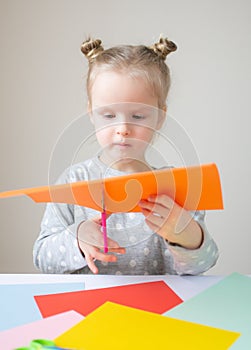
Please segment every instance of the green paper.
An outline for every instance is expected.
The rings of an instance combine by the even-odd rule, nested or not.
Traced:
[[[182,303],[164,314],[166,316],[172,317],[218,328],[229,330],[241,333],[241,335],[232,346],[231,349],[238,349],[242,350],[251,349],[251,278],[237,273],[233,273],[214,285],[189,300]]]

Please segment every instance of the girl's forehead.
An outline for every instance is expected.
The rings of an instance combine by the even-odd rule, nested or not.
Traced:
[[[93,105],[106,105],[118,103],[128,102],[135,103],[139,103],[156,106],[158,105],[158,100],[150,84],[143,77],[139,76],[131,76],[128,72],[104,71],[97,74],[93,82],[91,92],[91,97]]]
[[[130,102],[121,102],[123,103],[118,103],[107,105],[103,105],[101,106],[97,105],[93,105],[93,112],[101,113],[102,114],[125,113],[134,114],[134,113],[138,114],[147,115],[151,115],[156,114],[157,116],[160,112],[159,109],[154,106],[140,103]]]
[[[143,72],[141,75],[138,71],[136,75],[133,70],[125,69],[127,70],[114,70],[111,69],[107,70],[103,70],[97,71],[93,78],[92,86],[99,84],[100,85],[105,84],[108,82],[113,84],[114,85],[123,83],[126,84],[131,84],[136,83],[139,85],[148,85],[146,79],[144,79]]]

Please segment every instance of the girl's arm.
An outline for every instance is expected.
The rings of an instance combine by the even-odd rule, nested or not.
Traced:
[[[79,247],[77,236],[77,229],[81,222],[88,219],[88,215],[86,212],[85,208],[68,204],[48,203],[41,223],[41,228],[39,236],[35,242],[33,250],[33,258],[35,266],[45,273],[72,273],[86,266],[87,263]],[[84,165],[80,167],[78,164],[65,169],[56,182],[56,184],[64,184],[84,180],[88,178],[88,170]]]
[[[205,213],[204,211],[189,212],[178,206],[170,197],[163,195],[161,196],[149,198],[149,201],[144,201],[140,203],[142,211],[146,218],[146,223],[154,232],[163,237],[165,241],[172,258],[175,272],[179,274],[199,274],[206,271],[214,265],[218,258],[218,249],[214,241],[208,232],[204,221]]]
[[[180,206],[172,199],[166,195],[160,195],[156,196],[150,196],[147,200],[139,202],[147,224],[152,230],[161,236],[167,241],[188,249],[196,249],[200,247],[203,241],[203,232],[199,224],[194,219],[190,212]]]
[[[78,223],[74,222],[74,209],[72,205],[51,203],[47,205],[41,224],[41,230],[39,236],[35,242],[33,251],[34,265],[44,273],[70,273],[82,268],[87,264],[79,248],[77,238],[77,229]]]

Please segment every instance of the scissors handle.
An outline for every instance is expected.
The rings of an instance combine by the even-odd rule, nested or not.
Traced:
[[[71,349],[65,348],[57,347],[55,343],[53,341],[46,339],[36,339],[31,341],[29,346],[27,347],[16,348],[15,350],[69,350]]]
[[[106,221],[107,217],[106,212],[104,209],[101,214],[102,228],[104,243],[104,252],[107,253],[108,253],[108,243],[107,232]]]

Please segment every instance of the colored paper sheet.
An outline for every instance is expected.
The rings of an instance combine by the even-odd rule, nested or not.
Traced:
[[[221,281],[180,305],[169,311],[165,315],[193,322],[204,324],[211,326],[232,330],[241,333],[240,337],[230,349],[238,349],[242,350],[247,349],[251,349],[251,278],[237,273],[233,273],[222,280]]]
[[[21,347],[28,346],[31,340],[36,339],[53,339],[57,337],[84,319],[85,317],[74,311],[70,311],[65,313],[64,313],[53,316],[20,326],[4,331],[0,332],[0,350],[12,350]]]
[[[147,199],[149,195],[162,194],[166,194],[172,198],[181,206],[188,210],[199,210],[222,209],[223,203],[220,180],[218,170],[215,164],[206,164],[199,166],[194,166],[183,168],[172,168],[153,171],[130,174],[129,175],[89,181],[83,181],[72,183],[11,191],[0,193],[0,198],[22,195],[27,195],[36,202],[52,202],[74,204],[92,208],[96,210],[102,211],[102,187],[104,184],[105,194],[106,211],[111,213],[116,212],[121,212],[140,211],[138,204],[141,199]]]
[[[0,285],[0,331],[15,327],[21,325],[38,320],[42,318],[38,308],[34,300],[33,295],[54,293],[71,291],[80,290],[84,290],[84,283],[45,283],[41,284],[18,284]]]
[[[230,345],[239,337],[238,333],[232,332],[175,319],[152,313],[120,305],[107,302],[88,316],[82,321],[54,340],[58,346],[75,348],[80,350],[97,350],[95,349],[110,350],[116,349],[124,350],[145,349],[143,350],[164,349],[191,349],[196,350],[229,349]]]
[[[105,288],[65,293],[61,293],[49,295],[42,295],[34,297],[41,313],[45,317],[70,310],[74,310],[85,316],[107,301],[111,301],[117,303],[157,313],[162,313],[177,305],[183,301],[164,281],[157,281],[155,282],[151,282],[132,284],[128,285]]]

